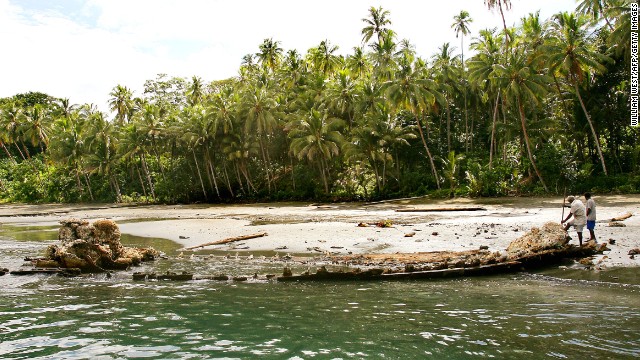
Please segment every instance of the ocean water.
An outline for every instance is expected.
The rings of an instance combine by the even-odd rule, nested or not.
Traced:
[[[184,282],[156,281],[133,282],[131,275],[135,270],[158,271],[182,267],[195,273],[210,274],[216,271],[264,272],[265,263],[217,259],[163,260],[111,276],[102,274],[68,278],[53,276],[0,276],[0,359],[487,359],[640,359],[640,278],[638,268],[597,272],[574,269],[552,269],[542,272],[431,281],[280,283],[274,281],[220,282],[203,280]],[[49,242],[44,235],[33,241],[6,230],[0,233],[0,267],[19,268],[24,257],[40,254]],[[162,243],[162,247],[175,251],[175,245]],[[266,272],[277,271],[276,265]]]

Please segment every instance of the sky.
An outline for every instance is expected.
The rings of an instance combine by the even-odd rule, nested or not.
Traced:
[[[278,41],[284,50],[297,49],[302,55],[325,39],[339,47],[339,54],[347,54],[361,44],[363,21],[372,5],[390,11],[391,29],[397,33],[399,39],[407,39],[415,46],[418,56],[429,59],[443,43],[450,42],[460,52],[461,44],[452,27],[454,16],[462,10],[468,11],[473,20],[470,25],[471,34],[464,39],[464,49],[480,29],[502,27],[499,11],[489,11],[482,0],[394,0],[331,0],[315,1],[293,0],[0,0],[0,98],[30,91],[40,91],[56,97],[69,98],[72,104],[95,104],[101,111],[108,111],[109,94],[116,85],[122,85],[134,90],[134,96],[141,96],[144,83],[162,73],[172,76],[190,78],[195,75],[207,82],[236,76],[243,56],[255,52],[266,37]],[[559,11],[574,11],[576,0],[512,0],[512,9],[504,14],[508,26],[517,24],[523,16],[539,10],[543,21]]]

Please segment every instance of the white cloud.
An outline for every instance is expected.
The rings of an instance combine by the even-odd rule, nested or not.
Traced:
[[[391,26],[401,38],[407,38],[415,45],[419,55],[428,59],[443,42],[451,42],[459,48],[459,42],[451,26],[453,16],[463,9],[468,11],[474,20],[470,26],[473,34],[486,27],[501,27],[500,13],[488,11],[481,1],[450,0],[446,2],[426,1],[401,1],[327,0],[320,2],[285,0],[262,1],[258,0],[231,1],[211,0],[86,0],[74,11],[63,13],[48,1],[49,9],[25,9],[6,0],[0,0],[0,45],[3,50],[3,64],[0,68],[0,98],[28,91],[42,91],[58,97],[69,97],[72,103],[94,103],[105,111],[109,93],[117,83],[127,86],[140,94],[145,80],[155,78],[158,73],[188,77],[195,74],[208,81],[236,75],[243,54],[256,52],[260,43],[266,38],[277,40],[285,50],[296,48],[301,53],[325,39],[340,47],[340,53],[348,53],[360,43],[362,22],[370,5],[390,10]],[[540,9],[543,19],[560,10],[574,10],[574,0],[541,0],[535,1],[513,1],[513,9],[506,13],[507,25],[514,25],[525,14]]]

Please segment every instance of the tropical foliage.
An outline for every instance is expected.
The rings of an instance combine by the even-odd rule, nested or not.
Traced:
[[[470,31],[471,15],[463,10],[453,18],[452,30],[461,37],[460,56],[452,44],[444,44],[428,58],[419,57],[410,41],[397,38],[389,11],[372,7],[363,20],[362,43],[345,56],[327,38],[303,54],[281,48],[280,42],[271,38],[258,45],[256,53],[245,55],[236,77],[208,82],[197,76],[187,79],[161,75],[145,83],[141,95],[118,83],[109,95],[109,114],[90,104],[78,105],[34,91],[0,100],[0,201],[26,202],[129,201],[170,202],[220,202],[266,200],[357,200],[433,194],[444,196],[490,196],[527,193],[561,193],[563,189],[626,192],[640,192],[640,128],[629,126],[629,0],[581,1],[575,13],[559,13],[544,22],[537,13],[524,17],[514,29],[503,23],[474,35]],[[504,17],[511,1],[484,1],[488,9],[498,9]],[[464,38],[470,39],[470,51],[464,52]]]

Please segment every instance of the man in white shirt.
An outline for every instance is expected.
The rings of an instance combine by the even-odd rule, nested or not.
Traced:
[[[586,226],[590,233],[590,237],[589,241],[597,242],[594,231],[596,219],[596,206],[595,201],[591,198],[591,194],[587,191],[584,195],[586,202]]]
[[[587,222],[585,206],[581,201],[573,196],[568,196],[566,200],[570,203],[570,211],[566,218],[562,220],[562,224],[567,223],[564,228],[565,231],[569,229],[569,227],[574,226],[576,229],[580,246],[582,246],[582,233],[583,229]],[[567,221],[573,216],[575,218],[570,221]]]

